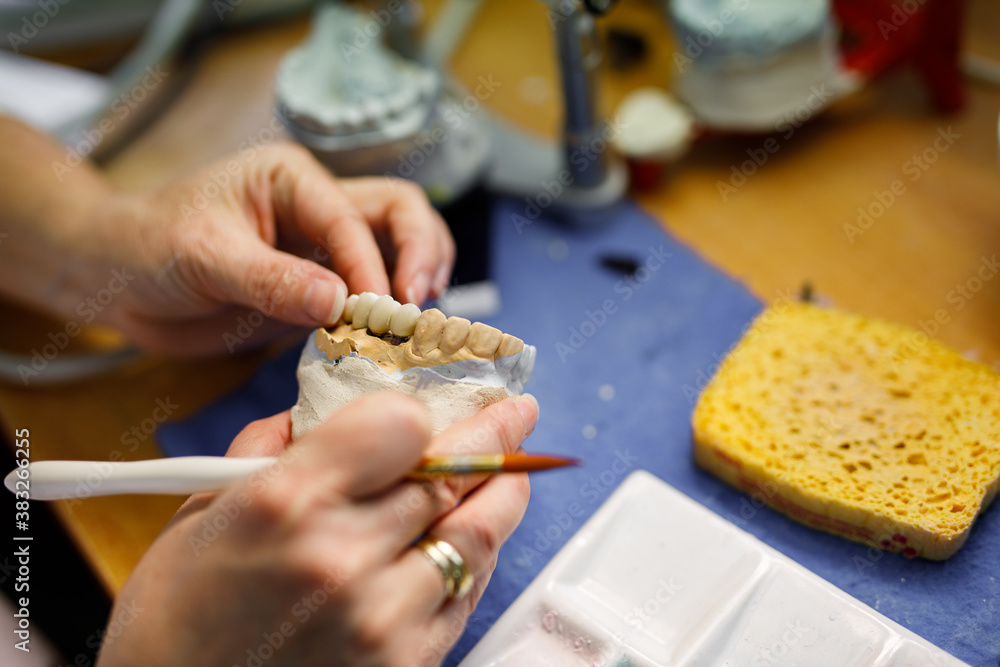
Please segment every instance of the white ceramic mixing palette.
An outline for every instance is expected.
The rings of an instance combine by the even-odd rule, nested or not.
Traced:
[[[461,663],[466,666],[510,665],[520,667],[548,666],[757,665],[961,665],[965,664],[855,599],[646,472],[634,472],[551,561]]]

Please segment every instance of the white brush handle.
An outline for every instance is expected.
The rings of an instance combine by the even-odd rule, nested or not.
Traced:
[[[11,492],[27,491],[30,499],[51,500],[129,494],[187,495],[200,492],[218,491],[233,482],[244,478],[275,462],[276,457],[235,458],[192,456],[129,462],[89,461],[42,461],[29,464],[27,481],[17,476],[20,468],[8,474],[4,483]]]

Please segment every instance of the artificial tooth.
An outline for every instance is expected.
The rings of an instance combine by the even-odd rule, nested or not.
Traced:
[[[418,357],[422,357],[437,348],[446,322],[446,316],[438,309],[432,308],[422,312],[418,318],[411,343],[412,352]]]
[[[444,354],[453,354],[462,347],[465,343],[471,328],[471,323],[469,319],[458,317],[451,317],[446,320],[442,334],[438,346]]]
[[[368,292],[363,292],[359,297],[354,308],[352,320],[352,325],[354,329],[365,329],[368,325],[368,320],[372,306],[378,297],[374,293]]]
[[[496,352],[496,358],[510,356],[519,352],[524,348],[524,344],[522,340],[509,334],[503,333]]]
[[[352,322],[354,310],[359,299],[358,295],[354,294],[349,296],[346,300],[342,316],[343,321],[347,323]]]
[[[502,332],[498,329],[479,322],[472,324],[466,341],[466,345],[472,353],[478,357],[492,360],[501,340]]]
[[[419,307],[415,304],[409,303],[401,306],[395,310],[390,319],[390,331],[395,335],[401,337],[408,337],[413,335],[419,317],[421,312]]]
[[[390,330],[390,319],[395,311],[401,305],[388,295],[383,295],[378,298],[372,306],[368,318],[368,329],[377,334],[383,334]]]

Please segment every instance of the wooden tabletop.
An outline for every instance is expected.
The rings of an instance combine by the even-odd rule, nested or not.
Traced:
[[[918,327],[939,318],[936,337],[993,365],[1000,362],[1000,279],[975,280],[980,269],[1000,248],[1000,163],[996,149],[1000,88],[969,81],[967,109],[955,116],[937,116],[929,107],[924,90],[912,72],[900,71],[884,78],[794,132],[743,185],[723,199],[717,186],[764,141],[763,137],[718,138],[698,143],[657,191],[636,198],[672,232],[718,266],[747,284],[766,303],[798,291],[805,280],[840,307]],[[128,436],[151,428],[165,403],[176,404],[169,418],[183,418],[243,383],[268,352],[202,361],[180,361],[148,356],[100,378],[52,387],[0,383],[0,416],[6,430],[30,428],[32,458],[139,459],[160,456],[154,440]],[[176,94],[169,108],[105,166],[108,176],[124,190],[153,188],[230,152],[267,126],[273,114],[272,87],[279,57],[305,36],[307,21],[301,20],[234,31],[217,39],[186,75],[176,73]],[[556,137],[561,113],[549,27],[538,0],[509,0],[487,3],[452,62],[455,73],[467,82],[489,73],[502,83],[486,103],[503,115],[542,136]],[[170,497],[119,497],[57,503],[57,512],[98,575],[111,591],[116,591],[182,499]],[[652,38],[649,62],[627,73],[607,73],[602,83],[605,107],[612,110],[627,92],[643,84],[670,85],[674,47],[654,3],[626,0],[603,24],[636,28]],[[0,349],[32,353],[65,326],[0,303]],[[1000,60],[1000,6],[988,0],[974,0],[966,17],[968,51]],[[861,209],[868,209],[898,179],[906,188],[860,235],[848,234]],[[113,347],[121,342],[114,333],[90,328],[72,340],[69,350]],[[916,179],[909,160],[932,147],[940,131],[957,137]],[[424,0],[431,16],[441,2]]]

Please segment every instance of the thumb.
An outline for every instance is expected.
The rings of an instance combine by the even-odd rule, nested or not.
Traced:
[[[286,410],[273,416],[251,422],[235,437],[227,451],[226,456],[231,457],[259,457],[280,456],[291,443],[291,427],[290,410]]]
[[[280,456],[291,443],[291,433],[290,410],[285,411],[267,418],[251,422],[234,438],[225,456],[238,458]],[[216,493],[197,493],[188,498],[178,511],[170,523],[175,523],[205,508],[216,497]]]
[[[299,449],[300,457],[294,464],[310,471],[311,478],[324,488],[337,490],[352,498],[363,498],[382,491],[396,484],[418,464],[431,438],[430,422],[424,407],[411,397],[392,390],[365,396],[343,407],[293,446]]]
[[[313,327],[334,325],[340,319],[348,293],[344,281],[332,271],[314,262],[278,250],[258,239],[250,239],[229,250],[212,269],[216,289],[224,299],[256,309],[268,317],[273,317],[292,324]]]

